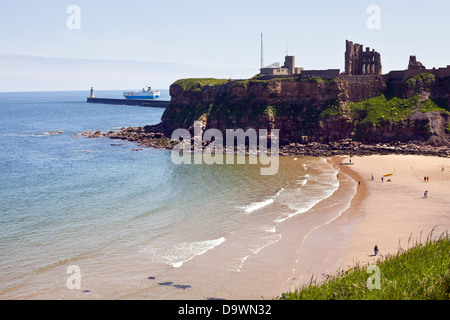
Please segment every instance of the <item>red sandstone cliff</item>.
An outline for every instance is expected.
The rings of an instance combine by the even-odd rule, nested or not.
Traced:
[[[444,112],[416,112],[406,121],[389,125],[358,128],[350,112],[349,103],[361,101],[378,96],[389,91],[409,98],[416,93],[425,94],[427,98],[439,98],[450,106],[450,83],[448,79],[442,81],[436,78],[419,81],[409,81],[395,88],[389,87],[385,78],[378,76],[344,76],[328,81],[319,78],[307,79],[288,78],[267,80],[254,79],[235,81],[211,79],[183,79],[176,82],[170,87],[171,103],[162,116],[162,123],[154,127],[148,127],[147,130],[163,130],[168,134],[176,128],[191,128],[195,120],[202,120],[206,128],[216,128],[221,130],[241,128],[268,129],[274,128],[279,129],[282,143],[309,141],[333,141],[343,139],[354,138],[355,132],[360,133],[359,139],[371,142],[417,140],[428,141],[438,144],[449,144],[449,115]]]

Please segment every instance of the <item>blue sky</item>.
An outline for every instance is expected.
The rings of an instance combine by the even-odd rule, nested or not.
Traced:
[[[407,0],[289,1],[285,0],[161,1],[45,0],[36,1],[2,0],[0,4],[0,91],[69,90],[83,90],[92,86],[98,89],[135,89],[148,85],[163,89],[179,78],[193,77],[246,78],[258,74],[260,65],[260,32],[264,33],[264,65],[284,60],[286,51],[296,56],[296,66],[308,69],[344,68],[345,39],[348,39],[381,52],[383,72],[406,68],[410,54],[415,56],[427,67],[443,67],[450,63],[448,34],[450,30],[450,2],[443,0],[413,1]],[[80,7],[80,29],[69,29],[66,23],[70,15],[66,11],[71,4]],[[380,8],[380,29],[369,29],[366,24],[371,15],[366,10],[371,4]]]

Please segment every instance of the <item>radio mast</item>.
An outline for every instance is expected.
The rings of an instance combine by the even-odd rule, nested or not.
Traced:
[[[261,31],[261,63],[260,61],[261,65],[261,68],[263,68],[264,64],[263,47],[263,34]]]

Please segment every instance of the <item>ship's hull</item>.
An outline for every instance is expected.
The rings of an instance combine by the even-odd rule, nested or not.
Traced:
[[[138,99],[142,100],[147,99],[153,99],[160,98],[160,95],[150,95],[152,96],[146,95],[124,95],[125,98],[130,99]]]

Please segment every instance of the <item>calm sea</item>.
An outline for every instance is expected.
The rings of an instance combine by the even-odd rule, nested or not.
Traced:
[[[87,92],[0,93],[0,297],[4,299],[130,299],[227,298],[227,294],[235,289],[233,297],[239,297],[239,282],[230,290],[230,278],[244,270],[248,259],[280,239],[276,228],[278,224],[305,213],[321,200],[330,196],[339,186],[334,168],[323,159],[281,157],[278,175],[261,176],[259,165],[177,165],[172,163],[169,151],[146,148],[137,152],[133,143],[103,138],[89,139],[74,135],[84,131],[98,130],[105,132],[129,126],[140,126],[159,122],[164,109],[86,103]],[[119,91],[96,91],[98,97],[120,97]],[[70,288],[71,276],[78,276],[82,287]],[[71,273],[69,266],[77,266],[80,273]],[[168,90],[162,90],[162,99],[169,99]]]

